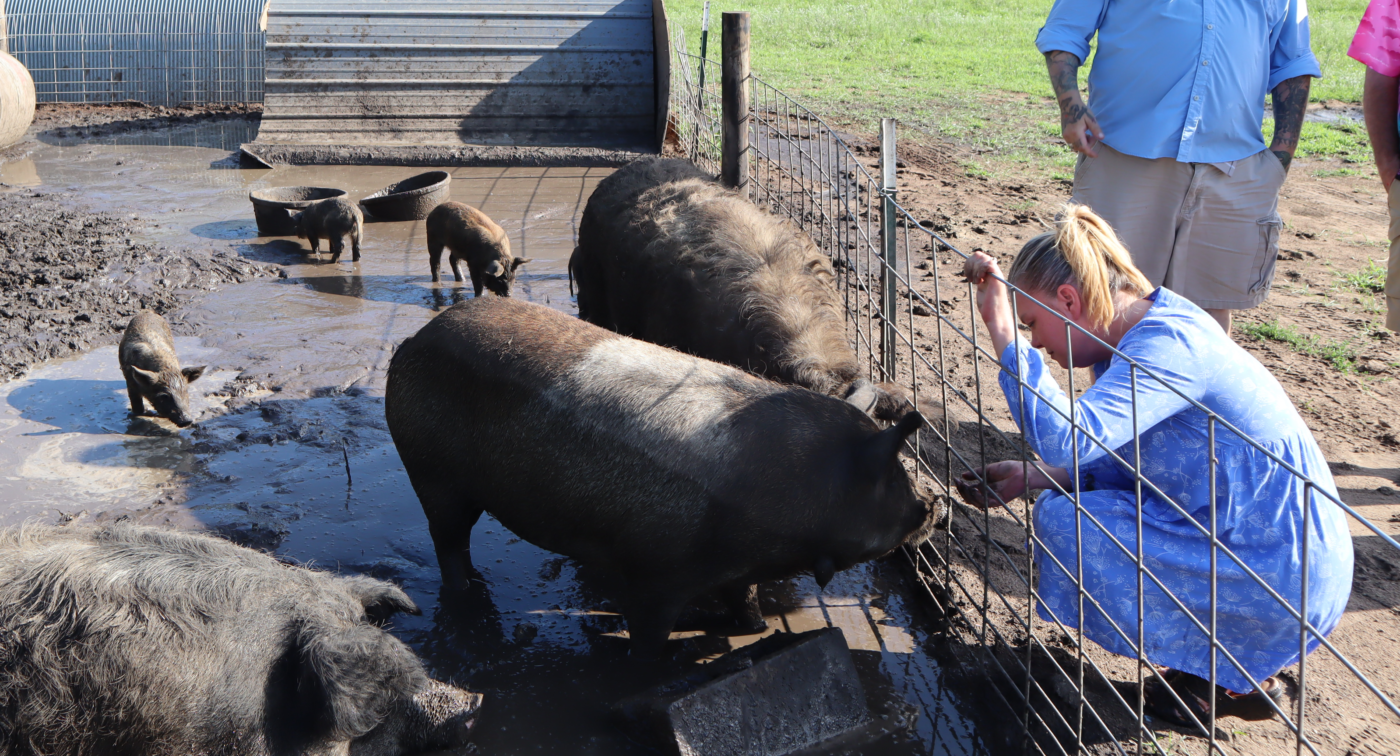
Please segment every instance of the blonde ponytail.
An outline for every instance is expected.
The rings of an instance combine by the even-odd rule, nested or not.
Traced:
[[[1139,297],[1147,295],[1152,289],[1150,282],[1133,264],[1130,256],[1110,226],[1086,206],[1069,203],[1064,206],[1056,220],[1054,231],[1042,234],[1028,241],[1011,265],[1007,279],[1023,290],[1052,293],[1061,285],[1068,283],[1078,287],[1084,302],[1086,319],[1095,327],[1106,328],[1116,316],[1114,297],[1120,291]]]

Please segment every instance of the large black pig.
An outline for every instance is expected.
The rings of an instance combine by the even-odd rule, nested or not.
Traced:
[[[622,333],[835,396],[869,397],[863,408],[882,419],[896,419],[910,408],[907,392],[895,384],[860,385],[860,366],[847,338],[844,311],[830,261],[797,226],[760,209],[740,195],[721,186],[689,161],[676,159],[643,159],[625,166],[600,182],[588,201],[579,226],[578,243],[570,261],[581,319]]]
[[[419,661],[406,646],[375,624],[398,611],[418,612],[412,601],[394,585],[365,577],[338,577],[281,563],[271,557],[207,535],[142,527],[23,527],[0,531],[0,755],[103,754],[110,756],[276,756],[282,754],[392,756],[462,745],[481,697],[428,679]]]
[[[823,394],[754,377],[737,369],[613,333],[551,309],[510,299],[486,297],[451,307],[399,346],[388,371],[386,414],[394,442],[427,517],[445,583],[463,587],[470,567],[469,534],[484,510],[533,545],[575,558],[601,578],[627,620],[634,656],[658,655],[683,605],[701,594],[714,591],[735,611],[739,627],[754,632],[764,627],[752,589],[755,583],[812,571],[823,586],[834,572],[885,554],[911,538],[920,540],[931,527],[930,506],[916,496],[897,455],[904,441],[923,421],[914,411],[883,432],[859,408]]]

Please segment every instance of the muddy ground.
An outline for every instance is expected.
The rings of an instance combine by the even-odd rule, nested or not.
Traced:
[[[226,250],[209,248],[172,249],[139,242],[133,233],[134,216],[120,217],[111,213],[84,211],[76,197],[64,193],[44,194],[29,189],[0,194],[0,381],[18,377],[35,364],[118,341],[132,315],[147,308],[163,315],[190,300],[194,293],[263,276],[276,276],[277,268],[252,261]]]
[[[1328,457],[1343,500],[1389,536],[1400,536],[1400,337],[1383,329],[1383,301],[1364,274],[1386,266],[1387,200],[1379,181],[1337,161],[1297,160],[1281,193],[1280,209],[1285,225],[1272,292],[1264,305],[1236,314],[1234,337],[1281,381]],[[1070,196],[1070,182],[1054,178],[1049,170],[1028,166],[1011,178],[966,169],[976,156],[955,146],[915,138],[900,145],[899,202],[964,252],[985,251],[1009,263],[1024,241],[1046,229],[1045,223]],[[984,520],[992,535],[990,556],[983,550],[984,513],[961,505],[952,519],[952,535],[933,538],[939,549],[953,552],[954,590],[949,598],[975,621],[952,635],[952,653],[968,661],[976,683],[1001,676],[980,652],[980,637],[989,632],[975,620],[982,598],[979,572],[985,558],[991,567],[990,617],[1003,639],[997,658],[1009,670],[1026,658],[1026,586],[1024,522],[1029,514],[1022,501],[1014,517],[1000,510]],[[1330,639],[1391,698],[1400,701],[1400,668],[1395,664],[1400,640],[1400,554],[1359,521],[1352,521],[1357,567],[1349,611]],[[1308,657],[1306,727],[1318,752],[1326,754],[1400,753],[1400,722],[1327,651]],[[944,314],[948,380],[972,399],[975,387],[971,351],[949,326],[984,334],[969,311],[969,289],[958,281],[962,258],[926,247],[910,260],[916,288]],[[1033,631],[1050,650],[1035,649],[1038,711],[1067,743],[1076,714],[1070,681],[1077,674],[1073,639],[1037,618]],[[1116,736],[1128,744],[1137,729],[1123,702],[1135,707],[1136,663],[1107,654],[1089,643],[1087,655],[1109,678],[1087,673],[1089,698]],[[1249,723],[1223,719],[1218,729],[1227,752],[1263,756],[1293,749],[1291,734],[1278,722]],[[997,367],[985,359],[981,364],[983,412],[1003,431],[1014,430],[999,389],[990,380]],[[912,320],[920,350],[937,365],[937,320],[922,306]],[[1158,722],[1158,740],[1173,753],[1205,753],[1205,741]],[[1083,738],[1092,753],[1117,753],[1091,715]],[[1002,439],[988,433],[988,460],[1014,456],[1015,433]],[[858,151],[870,167],[877,166],[878,142],[858,139]],[[965,421],[976,420],[975,408],[952,401],[951,414]],[[1291,696],[1297,695],[1297,667],[1281,673]],[[936,391],[937,379],[921,372],[921,391]],[[1079,389],[1090,386],[1088,371],[1076,371]],[[1005,707],[988,693],[989,710]],[[1052,672],[1052,657],[1070,677]],[[1056,368],[1062,387],[1068,377]]]
[[[185,364],[209,364],[208,373],[190,388],[198,425],[181,431],[162,421],[128,416],[113,344],[94,340],[66,358],[46,360],[0,386],[0,526],[32,518],[63,522],[130,521],[214,530],[241,543],[322,568],[395,580],[425,609],[423,618],[399,617],[391,630],[418,650],[433,674],[487,695],[474,740],[484,753],[642,754],[652,751],[617,728],[608,705],[668,672],[657,668],[641,676],[617,672],[626,648],[622,619],[572,563],[522,542],[486,516],[473,531],[473,553],[483,577],[466,596],[443,595],[425,523],[383,421],[384,371],[395,346],[443,308],[470,297],[469,287],[429,283],[421,223],[367,223],[361,263],[307,255],[303,242],[258,237],[246,196],[254,188],[312,184],[344,188],[355,200],[420,169],[286,166],[270,170],[239,168],[229,153],[254,135],[244,117],[211,115],[152,128],[121,125],[149,121],[140,110],[123,119],[78,111],[82,132],[106,122],[112,133],[88,136],[60,118],[36,126],[32,141],[0,159],[0,181],[48,192],[62,189],[78,210],[121,206],[136,244],[171,250],[211,248],[277,272],[172,302],[168,315],[177,330],[176,349]],[[898,562],[879,562],[848,569],[822,591],[808,575],[764,586],[760,600],[773,632],[840,627],[850,645],[873,710],[888,715],[889,730],[863,754],[985,754],[929,651],[931,627]],[[572,313],[565,266],[584,201],[608,168],[452,168],[452,198],[480,207],[507,229],[514,251],[534,260],[518,277],[515,296]],[[674,635],[670,661],[682,667],[750,642],[689,631]],[[126,282],[134,288],[163,286],[158,265]],[[26,189],[12,189],[17,202],[45,200]]]

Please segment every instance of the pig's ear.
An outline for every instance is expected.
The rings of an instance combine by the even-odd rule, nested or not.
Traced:
[[[492,277],[500,277],[504,275],[505,271],[505,267],[497,260],[493,260],[485,267],[485,272]]]
[[[867,439],[859,450],[857,468],[860,474],[869,480],[878,480],[886,474],[896,459],[906,439],[918,429],[925,421],[918,411],[911,411],[892,426]]]
[[[511,269],[512,271],[516,270],[523,265],[531,262],[534,260],[525,258],[515,257],[512,262]]]
[[[395,614],[401,612],[417,616],[423,613],[403,590],[390,583],[363,576],[345,577],[347,590],[364,606],[366,619],[375,624],[382,624]]]
[[[314,718],[333,740],[352,740],[368,733],[382,722],[395,702],[411,697],[429,684],[421,663],[403,643],[379,628],[364,623],[347,627],[307,623],[299,634],[300,665],[298,669],[297,692]]]
[[[208,366],[199,366],[197,367],[190,367],[182,368],[181,372],[187,384],[188,383],[193,383],[203,375]]]
[[[845,396],[845,400],[862,412],[869,413],[879,399],[879,394],[874,385],[864,379],[859,379],[850,386]]]
[[[149,389],[159,386],[161,381],[160,373],[145,370],[134,366],[130,366],[132,377],[141,387]]]

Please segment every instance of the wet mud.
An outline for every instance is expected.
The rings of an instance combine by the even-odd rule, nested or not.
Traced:
[[[345,573],[363,573],[401,583],[425,613],[396,619],[391,629],[420,652],[433,675],[487,695],[473,739],[478,753],[626,754],[654,752],[628,736],[611,711],[612,703],[760,636],[726,637],[692,629],[674,633],[663,663],[643,667],[626,663],[625,622],[573,562],[523,542],[486,515],[474,530],[472,552],[481,576],[461,595],[443,593],[425,521],[382,418],[384,373],[395,346],[446,307],[471,297],[470,284],[430,283],[422,222],[366,223],[361,263],[313,256],[299,239],[258,237],[246,193],[252,189],[307,184],[344,188],[353,201],[418,171],[391,167],[290,166],[238,170],[228,159],[239,135],[193,123],[152,135],[126,134],[74,144],[32,143],[23,156],[0,164],[0,180],[22,174],[39,186],[65,189],[87,207],[118,204],[145,222],[130,229],[138,243],[175,249],[205,246],[279,273],[203,293],[170,311],[183,364],[209,364],[209,374],[191,386],[197,425],[183,431],[160,419],[130,418],[113,346],[85,347],[74,356],[47,362],[0,386],[0,496],[8,503],[0,522],[121,520],[209,529],[287,560]],[[934,653],[936,631],[899,562],[889,559],[842,572],[823,592],[808,575],[762,586],[760,600],[773,632],[840,626],[851,647],[874,714],[889,732],[861,754],[978,754],[986,751],[945,683]],[[452,198],[480,208],[510,233],[513,253],[535,260],[520,271],[514,296],[574,313],[565,268],[584,203],[606,167],[453,168]],[[703,614],[683,616],[682,627],[703,627]]]
[[[166,314],[195,293],[276,273],[272,266],[258,264],[223,248],[168,249],[137,241],[138,224],[111,213],[77,210],[71,197],[43,195],[31,189],[0,194],[0,316],[0,377],[13,378],[40,362],[116,341],[130,318],[143,308]]]

